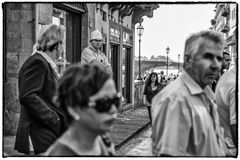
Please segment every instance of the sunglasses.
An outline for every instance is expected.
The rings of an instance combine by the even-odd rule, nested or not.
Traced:
[[[103,98],[99,99],[94,102],[89,102],[88,106],[95,109],[96,111],[100,113],[109,112],[113,104],[114,105],[115,105],[118,110],[120,106],[120,101],[121,95],[122,94],[118,93],[116,95],[110,98],[108,97]]]

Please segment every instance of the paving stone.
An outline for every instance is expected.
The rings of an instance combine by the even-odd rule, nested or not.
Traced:
[[[135,137],[133,136],[138,133],[138,131],[149,123],[149,119],[147,109],[146,107],[140,107],[123,113],[118,115],[118,119],[115,121],[113,129],[111,133],[111,135],[113,142],[116,146],[121,146],[124,142],[125,144],[125,140],[131,137]]]
[[[119,147],[125,143],[130,138],[134,138],[134,136],[138,134],[141,130],[149,124],[149,119],[146,107],[138,107],[138,108],[122,113],[118,115],[118,118],[114,124],[113,128],[114,128],[112,132],[110,133],[114,144]],[[7,136],[3,137],[4,148],[3,152],[4,152],[3,156],[21,156],[22,154],[18,152],[13,149],[14,148],[15,136]],[[142,152],[144,153],[136,153],[140,156],[145,156],[149,153],[145,153],[145,151]]]

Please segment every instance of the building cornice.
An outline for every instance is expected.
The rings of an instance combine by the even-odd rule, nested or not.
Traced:
[[[141,17],[146,16],[149,18],[152,18],[153,16],[153,10],[157,9],[158,7],[159,9],[159,5],[157,4],[136,4],[133,9],[132,20],[132,27],[133,29],[136,23],[141,23],[143,20],[144,19]]]

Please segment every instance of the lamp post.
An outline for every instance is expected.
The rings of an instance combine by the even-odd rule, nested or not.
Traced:
[[[141,22],[140,24],[137,28],[137,33],[139,37],[139,74],[137,78],[137,80],[142,80],[141,73],[141,63],[140,62],[141,54],[140,50],[141,52],[141,36],[143,35],[143,31],[144,29],[142,25],[141,26]]]
[[[179,65],[180,61],[179,63],[180,58],[180,54],[178,54],[178,74],[179,72]]]
[[[170,48],[168,47],[166,48],[167,58],[167,70],[166,71],[168,77],[168,55],[170,51]]]

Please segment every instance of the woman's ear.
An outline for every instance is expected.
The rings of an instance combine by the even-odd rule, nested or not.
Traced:
[[[72,116],[75,121],[81,120],[80,119],[80,115],[78,110],[72,107],[67,107],[67,109],[68,113]]]

